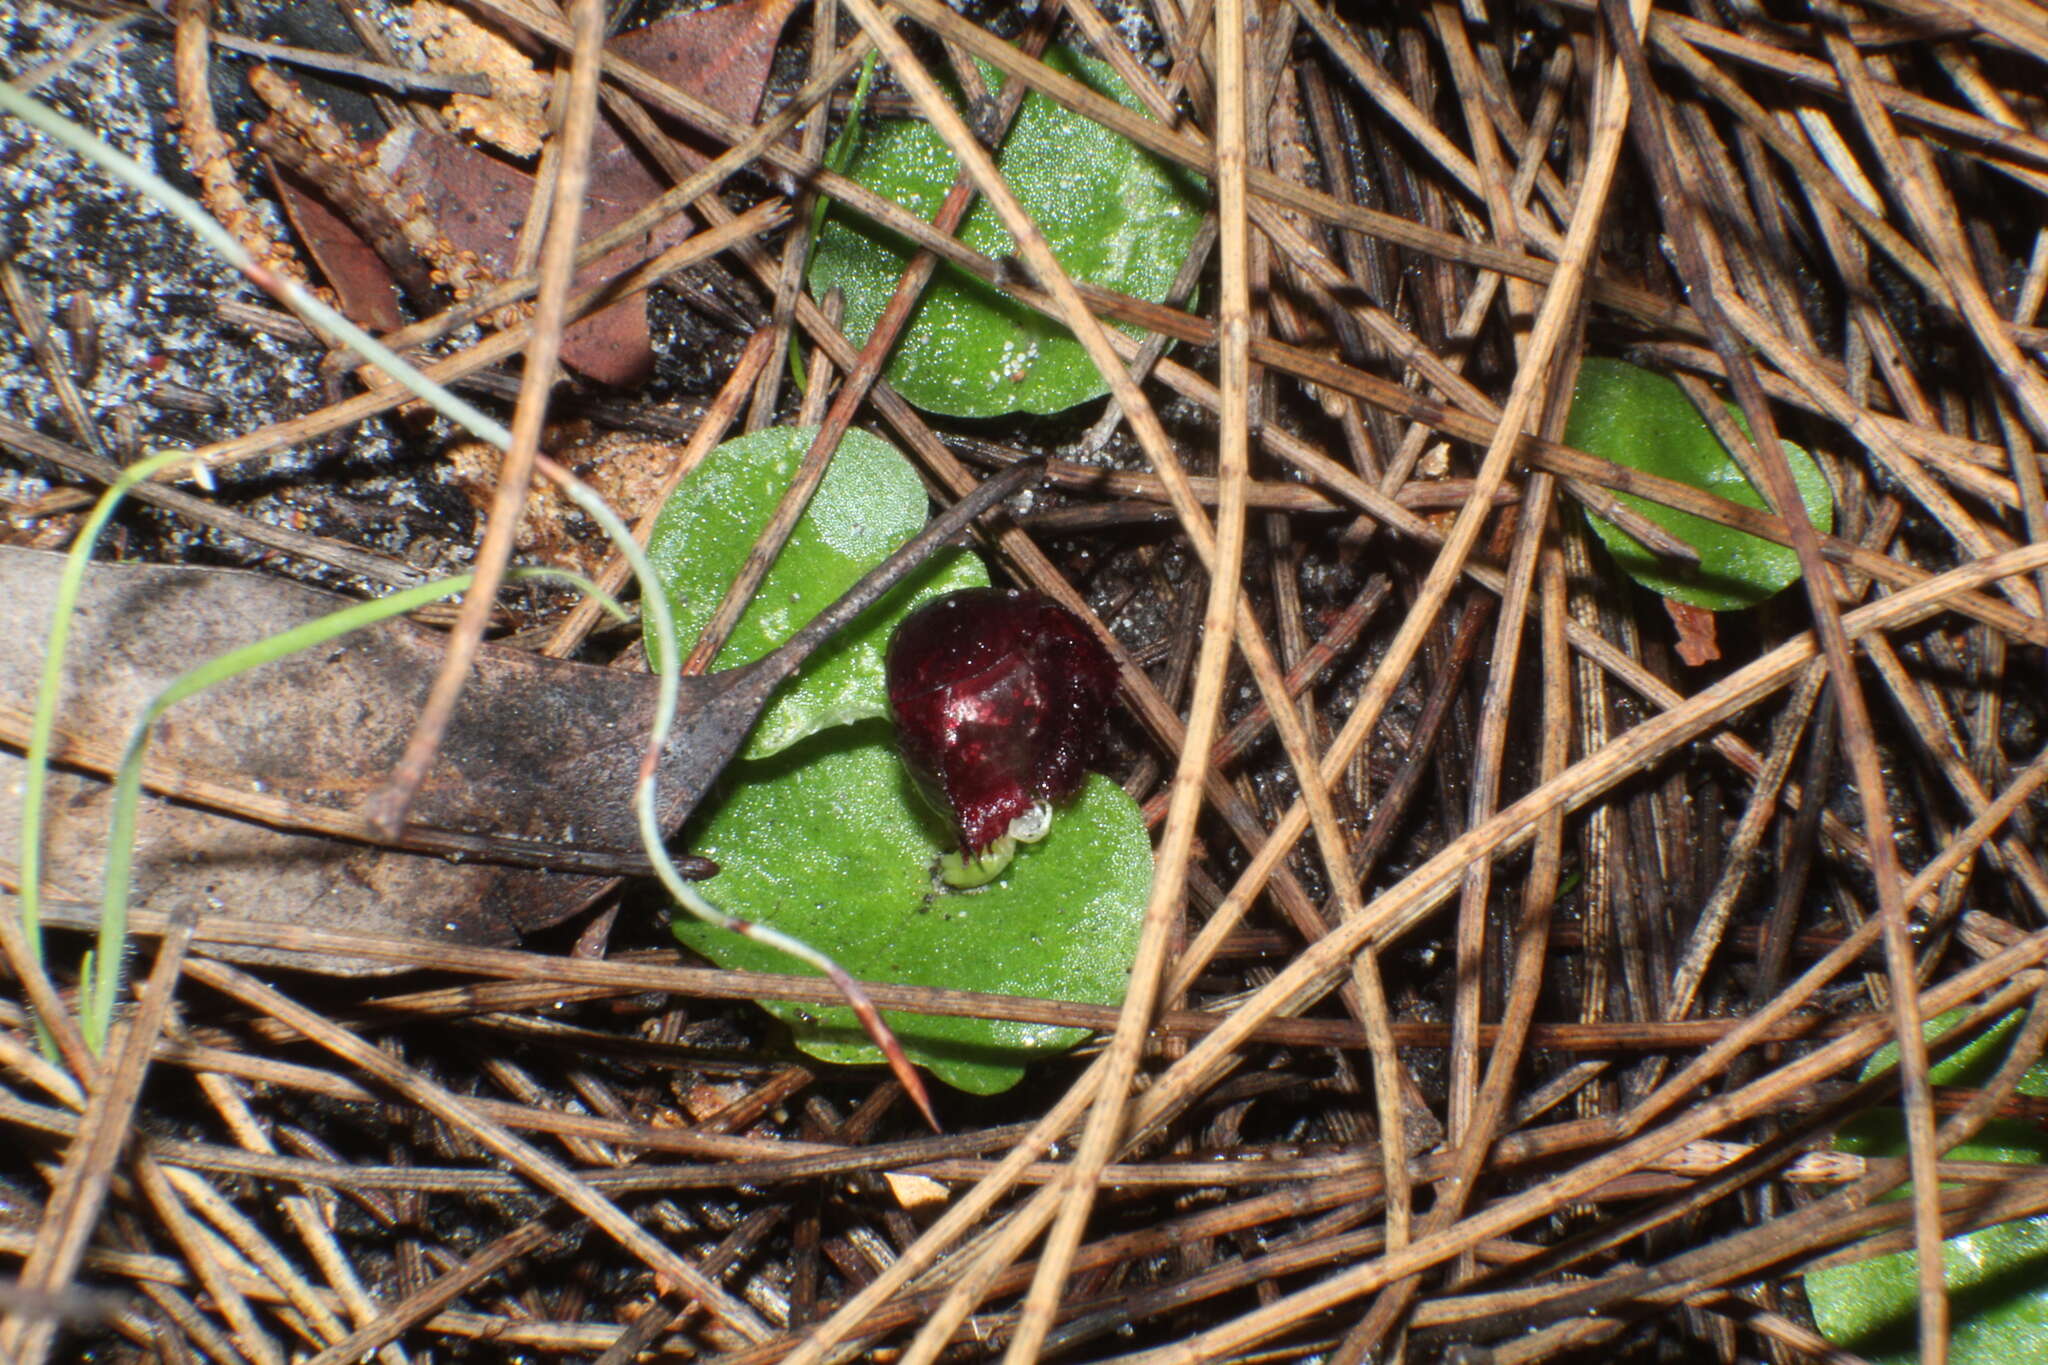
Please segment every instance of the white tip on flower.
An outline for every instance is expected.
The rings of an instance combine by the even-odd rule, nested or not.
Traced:
[[[1013,819],[1007,832],[1009,837],[1021,843],[1035,843],[1041,841],[1049,832],[1053,813],[1051,805],[1043,800],[1036,802],[1023,814]]]

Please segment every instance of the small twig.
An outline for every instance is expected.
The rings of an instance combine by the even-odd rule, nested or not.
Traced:
[[[437,308],[441,301],[430,267],[407,239],[407,223],[418,221],[415,215],[394,216],[389,201],[369,189],[356,159],[321,150],[293,135],[292,126],[279,114],[250,127],[248,140],[272,162],[313,186],[367,242],[416,308]],[[252,77],[252,85],[268,85]]]
[[[775,351],[779,354],[789,348],[796,297],[804,289],[803,271],[814,244],[814,230],[820,223],[818,192],[812,186],[802,185],[795,197],[794,214],[798,229],[788,234],[771,297],[770,317]],[[821,0],[813,6],[809,74],[814,82],[828,69],[838,29],[837,0]],[[745,429],[758,430],[771,422],[784,373],[783,366],[771,365],[760,371]],[[806,157],[823,162],[827,157],[831,102],[821,103],[803,128],[798,147]],[[871,82],[872,68],[867,67],[856,91],[847,96],[849,113]],[[860,129],[851,121],[843,129],[835,145],[850,149]]]
[[[1654,553],[1696,566],[1702,562],[1697,549],[1658,523],[1625,502],[1616,494],[1576,477],[1566,476],[1561,481],[1566,490],[1589,511],[1610,522]]]
[[[172,1184],[163,1168],[145,1157],[134,1163],[134,1184],[216,1310],[229,1324],[237,1354],[252,1365],[286,1365],[284,1354],[273,1336],[265,1331],[230,1268],[224,1245],[207,1234]]]
[[[11,259],[0,259],[0,291],[29,344],[32,353],[58,397],[72,431],[94,456],[111,464],[103,439],[70,369],[51,337],[43,308]]]
[[[220,34],[212,40],[221,48],[266,61],[274,61],[297,67],[356,77],[401,93],[462,93],[488,98],[494,93],[490,78],[483,73],[418,71],[323,51]]]
[[[456,1268],[387,1307],[374,1318],[340,1340],[332,1343],[306,1365],[353,1365],[388,1344],[523,1257],[543,1249],[561,1233],[546,1218],[528,1221],[473,1252]]]
[[[1004,1359],[1017,1365],[1035,1360],[1050,1330],[1106,1166],[1127,1134],[1130,1089],[1156,1003],[1167,975],[1167,931],[1179,910],[1212,747],[1222,727],[1221,707],[1240,610],[1252,422],[1249,348],[1251,293],[1247,190],[1246,11],[1240,0],[1220,0],[1213,30],[1219,91],[1215,138],[1218,202],[1216,217],[1221,276],[1218,386],[1221,393],[1217,515],[1207,563],[1210,579],[1186,737],[1171,784],[1169,808],[1131,977],[1068,1181],[1034,1199],[1057,1191],[1057,1212]],[[1103,339],[1083,335],[1159,474],[1172,478],[1156,454],[1158,419],[1117,357],[1101,358]],[[1040,282],[1056,295],[1073,292],[1037,231],[1012,203],[997,202]],[[1354,898],[1349,854],[1331,818],[1330,873]],[[1275,720],[1299,733],[1300,717],[1283,691],[1267,696]],[[932,1356],[951,1326],[943,1312],[920,1334],[916,1346]],[[918,81],[905,68],[913,63],[877,32],[875,41],[916,94]],[[1298,771],[1309,799],[1319,794],[1313,759]],[[1368,1024],[1384,1021],[1384,1011],[1367,1008]],[[1328,787],[1319,786],[1323,807],[1328,807]],[[857,15],[866,0],[852,0]]]
[[[105,20],[84,34],[60,55],[13,78],[10,82],[16,89],[24,93],[31,92],[51,79],[74,66],[111,41],[144,16],[140,15],[124,15]]]

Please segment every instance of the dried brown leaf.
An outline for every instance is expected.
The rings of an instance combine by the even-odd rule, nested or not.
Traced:
[[[394,277],[365,239],[344,219],[312,185],[266,158],[267,167],[293,231],[335,294],[346,317],[375,333],[393,331],[403,323]]]
[[[477,147],[429,130],[398,129],[378,143],[376,158],[404,198],[436,223],[454,252],[469,253],[493,275],[510,274],[517,242],[533,199],[533,175]],[[613,39],[610,48],[735,118],[752,119],[759,106],[779,36],[795,0],[747,0],[668,19]],[[282,176],[279,181],[288,212],[353,320],[383,330],[395,325],[395,291],[390,274],[358,232],[309,187]],[[628,387],[645,379],[653,362],[644,298],[636,295],[574,325],[565,334],[561,359],[582,375],[609,385]],[[668,183],[608,116],[600,121],[591,149],[591,174],[583,230],[587,237],[603,233],[665,192]],[[575,275],[577,289],[593,287],[622,273],[635,260],[683,241],[693,228],[680,214],[659,226],[643,242],[623,246]],[[698,164],[704,159],[675,128],[686,159]]]
[[[1714,612],[1669,598],[1662,598],[1665,608],[1677,631],[1677,654],[1688,666],[1699,667],[1722,658],[1718,645]]]

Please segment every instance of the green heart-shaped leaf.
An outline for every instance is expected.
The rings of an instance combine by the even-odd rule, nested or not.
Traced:
[[[997,159],[998,168],[1071,276],[1144,299],[1162,301],[1200,226],[1205,195],[1200,180],[1151,156],[1116,134],[1034,93],[1025,99]],[[927,287],[884,372],[906,400],[931,412],[966,417],[1058,412],[1108,392],[1100,373],[1064,327],[943,263]],[[913,250],[902,238],[836,210],[816,241],[809,268],[810,289],[819,298],[835,285],[844,292],[844,334],[859,342],[868,337]],[[928,123],[897,119],[881,124],[863,139],[846,172],[852,179],[928,219],[935,215],[958,171],[957,163]],[[1134,109],[1138,100],[1107,65],[1056,46],[1044,57],[1047,65]],[[975,203],[957,237],[983,254],[998,259],[1016,249],[1014,240],[985,201]],[[981,67],[992,92],[1004,84],[999,71]]]
[[[773,758],[734,766],[726,789],[691,825],[686,845],[722,867],[704,889],[722,908],[799,937],[859,978],[1101,1004],[1122,1001],[1151,884],[1153,855],[1141,811],[1114,781],[1092,774],[1078,799],[1057,811],[1044,841],[1022,847],[999,880],[970,892],[935,886],[933,864],[956,840],[919,797],[881,726],[861,726],[824,734]],[[959,1089],[987,1095],[1015,1085],[1027,1061],[1074,1046],[1084,1031],[1023,1023],[890,1013],[888,1020],[910,1057]],[[880,1062],[848,1010],[762,1000],[761,1005],[791,1025],[798,1047],[828,1063]],[[791,962],[775,950],[695,921],[677,921],[674,932],[685,944],[723,966],[787,973]]]
[[[861,430],[848,431],[804,515],[717,659],[716,668],[738,667],[768,654],[925,525],[928,497],[908,461],[888,443]],[[711,616],[786,489],[818,428],[784,426],[742,436],[716,447],[663,505],[647,548],[674,610],[678,635],[687,647]],[[746,756],[769,755],[823,728],[887,716],[882,654],[896,623],[927,598],[990,581],[978,557],[960,550],[938,552],[819,650],[769,704],[749,740]]]
[[[1952,1315],[1950,1346],[1954,1365],[2007,1365],[2011,1362],[2048,1359],[2048,1215],[1988,1227],[1945,1240],[1944,1261]],[[1828,1339],[1880,1365],[1906,1365],[1917,1358],[1917,1257],[1903,1251],[1808,1274],[1804,1282],[1816,1323]],[[1933,1084],[1977,1087],[1988,1081],[2002,1061],[2024,1014],[2013,1012],[1929,1070]],[[1951,1148],[1948,1159],[2048,1165],[2048,1140],[2034,1123],[1993,1119],[1970,1142]],[[1872,1113],[1845,1126],[1837,1147],[1861,1155],[1895,1157],[1906,1155],[1903,1118],[1896,1109]],[[2036,1064],[2016,1087],[2021,1095],[2048,1098],[2048,1065]],[[1865,1078],[1897,1063],[1896,1045],[1879,1051],[1864,1072]],[[1927,1036],[1936,1038],[1963,1015],[1960,1009],[1926,1022]]]
[[[1621,465],[1681,482],[1746,506],[1762,508],[1767,504],[1679,387],[1668,377],[1610,358],[1588,357],[1583,361],[1564,437],[1566,443]],[[1710,611],[1732,611],[1754,606],[1800,578],[1797,555],[1787,547],[1621,492],[1619,499],[1695,548],[1702,560],[1697,568],[1660,557],[1607,520],[1589,514],[1587,519],[1622,569],[1652,592]],[[1832,496],[1823,474],[1808,452],[1786,441],[1782,446],[1811,523],[1824,534],[1833,530]]]

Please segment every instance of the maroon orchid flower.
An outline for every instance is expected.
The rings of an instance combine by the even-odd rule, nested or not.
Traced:
[[[1030,591],[982,588],[957,591],[931,601],[903,620],[891,639],[886,662],[887,686],[900,753],[929,800],[952,820],[961,842],[960,869],[947,863],[946,877],[956,885],[980,884],[1001,872],[1017,840],[1036,841],[1047,829],[1051,806],[1077,793],[1096,748],[1116,685],[1116,669],[1107,651],[1082,622],[1053,601]]]

